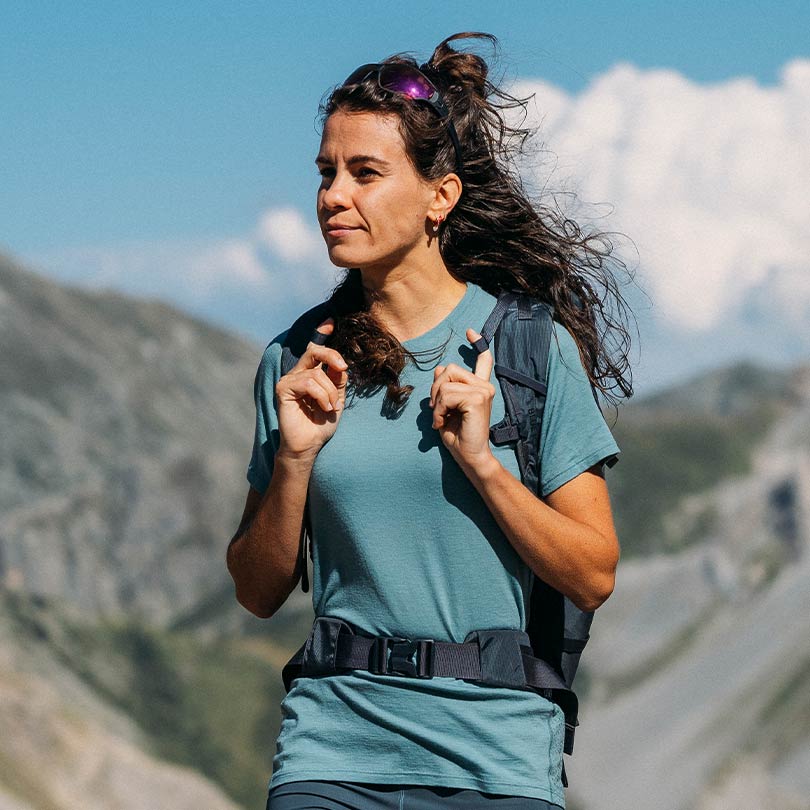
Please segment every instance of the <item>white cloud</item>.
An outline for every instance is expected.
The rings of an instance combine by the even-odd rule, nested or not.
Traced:
[[[290,207],[268,209],[262,213],[255,230],[255,238],[259,244],[265,247],[284,261],[293,262],[306,262],[324,255],[325,247],[320,231],[310,226],[298,210]]]
[[[163,298],[193,311],[211,312],[221,300],[264,299],[268,308],[294,308],[300,304],[312,305],[323,299],[335,283],[337,270],[329,261],[320,233],[307,225],[301,214],[292,207],[269,208],[260,214],[256,225],[248,234],[212,239],[175,239],[159,241],[131,241],[108,245],[89,245],[26,255],[29,262],[64,280],[90,287],[109,287],[135,294]]]
[[[542,81],[521,81],[510,89],[521,97],[534,93],[528,124],[541,124],[536,144],[543,148],[523,170],[547,191],[574,189],[586,205],[579,210],[596,229],[624,232],[636,243],[638,258],[629,243],[617,242],[620,254],[631,267],[639,263],[638,279],[653,299],[652,327],[670,344],[681,335],[694,349],[736,329],[746,335],[745,313],[757,312],[764,336],[769,325],[787,335],[802,335],[810,308],[810,59],[797,59],[784,65],[775,86],[762,86],[746,76],[708,85],[694,83],[673,70],[642,70],[624,62],[616,65],[575,96]],[[228,317],[238,328],[252,322],[255,335],[286,327],[296,312],[321,300],[332,289],[339,271],[330,263],[320,232],[299,209],[280,205],[260,212],[249,232],[211,240],[183,239],[91,246],[24,257],[65,280],[165,298],[200,312]]]
[[[798,59],[783,66],[777,86],[762,86],[745,77],[708,85],[695,84],[673,70],[642,70],[622,62],[594,80],[580,95],[569,95],[542,81],[522,81],[512,90],[523,97],[535,93],[529,123],[541,125],[539,139],[555,155],[553,164],[543,153],[534,170],[535,178],[550,189],[572,187],[588,202],[616,206],[611,217],[593,222],[599,229],[620,230],[632,238],[639,249],[639,276],[650,290],[659,315],[690,331],[708,329],[745,302],[747,295],[759,288],[775,266],[810,267],[810,60]],[[789,277],[797,285],[783,292],[796,310],[795,296],[810,302],[810,274],[792,271]]]

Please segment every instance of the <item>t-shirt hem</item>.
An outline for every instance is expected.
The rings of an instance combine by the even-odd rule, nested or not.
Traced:
[[[540,497],[544,497],[603,459],[608,459],[612,457],[618,460],[618,455],[620,451],[615,444],[610,444],[593,451],[585,457],[570,465],[547,482]]]
[[[351,771],[317,768],[317,770],[305,770],[299,769],[285,772],[277,777],[274,773],[268,783],[268,789],[290,782],[308,780],[322,780],[409,785],[432,786],[477,790],[481,792],[542,799],[565,810],[564,796],[545,789],[537,784],[516,784],[509,782],[476,779],[472,777],[463,778],[419,772],[394,772]]]

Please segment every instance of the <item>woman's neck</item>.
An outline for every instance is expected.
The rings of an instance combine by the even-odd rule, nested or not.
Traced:
[[[370,301],[370,311],[383,327],[401,342],[420,336],[439,324],[457,305],[466,291],[466,284],[452,275],[442,261],[427,267],[411,270],[397,269],[386,274],[378,284],[377,278],[369,277],[361,271],[366,298]]]

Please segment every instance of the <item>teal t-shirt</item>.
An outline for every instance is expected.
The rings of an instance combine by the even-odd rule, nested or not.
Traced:
[[[413,352],[434,349],[449,340],[443,354],[407,364],[400,380],[415,387],[406,406],[398,415],[383,407],[384,389],[370,397],[349,397],[334,436],[321,448],[311,472],[310,491],[313,538],[313,604],[315,615],[337,616],[372,634],[462,642],[473,629],[506,628],[525,630],[533,573],[515,552],[479,494],[433,430],[429,396],[436,365],[454,362],[472,370],[473,352],[464,334],[468,326],[480,332],[497,299],[470,282],[463,298],[441,324],[402,345]],[[269,786],[309,779],[469,788],[488,793],[535,797],[564,806],[561,772],[564,723],[561,710],[537,693],[443,677],[419,679],[356,670],[331,676],[297,678],[281,704],[282,718]],[[541,492],[544,496],[600,461],[620,452],[596,404],[572,335],[556,323],[548,365],[548,394],[541,435]],[[261,493],[269,482],[279,437],[274,392],[280,373],[282,333],[266,347],[256,377],[257,434],[246,478]],[[514,449],[492,446],[497,459],[519,480]],[[492,408],[492,424],[505,416],[500,388],[493,375],[496,392]]]

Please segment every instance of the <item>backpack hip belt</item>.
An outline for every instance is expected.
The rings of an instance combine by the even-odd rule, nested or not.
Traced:
[[[570,754],[573,749],[574,730],[577,724],[577,698],[560,675],[545,661],[534,656],[527,632],[511,629],[491,629],[471,631],[462,643],[437,641],[429,638],[410,639],[398,637],[364,635],[348,622],[337,617],[321,616],[315,619],[307,640],[283,668],[282,675],[286,691],[290,690],[293,679],[300,676],[313,677],[327,676],[354,669],[361,669],[380,675],[393,675],[418,678],[448,677],[464,679],[490,685],[534,691],[560,706],[565,716],[565,752]]]

